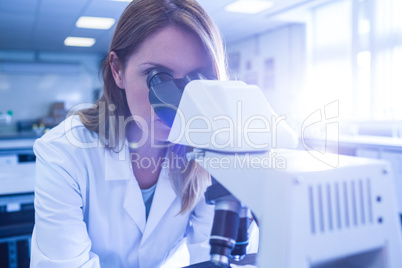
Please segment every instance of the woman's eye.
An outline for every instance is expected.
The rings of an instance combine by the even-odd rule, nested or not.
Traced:
[[[217,77],[215,75],[211,74],[206,74],[204,75],[207,80],[217,80]]]
[[[149,75],[150,72],[156,68],[147,68],[149,69],[145,69],[143,72],[144,75]]]

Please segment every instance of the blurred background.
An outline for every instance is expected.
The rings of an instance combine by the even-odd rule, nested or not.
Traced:
[[[402,212],[402,104],[402,43],[402,0],[275,0],[271,1],[231,0],[198,0],[216,22],[224,38],[231,78],[258,85],[263,91],[274,110],[280,115],[285,115],[287,122],[300,134],[302,147],[324,153],[329,152],[389,160],[392,165],[399,199],[399,211]],[[95,102],[102,92],[102,83],[99,73],[100,63],[106,55],[115,26],[128,1],[94,0],[0,0],[0,255],[7,253],[14,257],[3,263],[0,267],[15,267],[18,257],[21,265],[28,256],[23,253],[29,246],[29,233],[33,224],[33,175],[35,158],[32,152],[32,145],[35,139],[64,119],[67,112],[75,107],[83,107]]]
[[[250,5],[250,0],[237,1],[227,0],[214,1],[200,0],[200,4],[207,10],[219,27],[225,39],[232,78],[259,85],[265,93],[270,103],[279,114],[286,114],[290,120],[302,121],[317,109],[335,101],[339,107],[339,118],[350,123],[343,130],[351,134],[374,131],[383,136],[401,136],[399,122],[402,118],[402,106],[398,103],[402,96],[402,20],[398,12],[402,7],[400,0],[292,0],[258,1],[260,5]],[[0,101],[1,123],[9,122],[11,116],[16,128],[19,121],[34,121],[43,118],[45,125],[53,125],[49,117],[54,104],[67,110],[80,103],[91,103],[98,97],[102,89],[102,84],[98,74],[99,64],[107,52],[116,22],[128,2],[107,0],[1,0],[0,5]],[[76,24],[81,17],[108,18],[103,29],[90,29],[91,25]],[[87,44],[66,44],[67,37],[87,38]],[[247,3],[246,8],[241,6],[236,10],[238,2]],[[103,26],[98,21],[95,27]],[[383,130],[375,131],[379,125]]]

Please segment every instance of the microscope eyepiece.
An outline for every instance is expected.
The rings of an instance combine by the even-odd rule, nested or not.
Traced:
[[[148,74],[147,79],[147,84],[148,88],[152,88],[151,87],[168,81],[173,80],[173,76],[169,73],[169,71],[163,68],[155,68]]]
[[[195,72],[187,74],[183,79],[175,79],[168,69],[164,68],[154,68],[148,75],[146,82],[149,89],[149,100],[155,112],[158,116],[167,126],[172,127],[175,116],[185,87],[190,81],[195,80],[199,80],[206,79],[202,74]]]

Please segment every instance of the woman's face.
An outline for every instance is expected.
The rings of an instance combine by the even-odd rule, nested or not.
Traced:
[[[127,100],[130,111],[134,118],[137,124],[142,130],[142,139],[146,134],[151,140],[158,141],[166,141],[170,130],[158,117],[154,112],[150,104],[148,97],[149,90],[146,83],[147,76],[151,70],[157,67],[162,67],[168,69],[175,78],[182,78],[186,75],[191,72],[197,71],[207,75],[211,74],[211,63],[200,39],[193,33],[177,26],[167,26],[149,36],[134,54],[130,56],[124,70],[116,60],[117,58],[113,52],[109,55],[113,74],[117,85],[126,91]]]

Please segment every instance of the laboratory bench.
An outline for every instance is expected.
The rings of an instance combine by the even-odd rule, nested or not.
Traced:
[[[33,145],[36,139],[41,137],[33,133],[12,133],[4,134],[4,133],[0,135],[0,195],[17,194],[33,192],[35,169],[35,156],[33,150]]]
[[[29,267],[31,234],[34,226],[34,195],[35,169],[35,156],[33,152],[33,145],[36,139],[41,136],[31,132],[2,132],[0,135],[0,257],[0,267]]]

